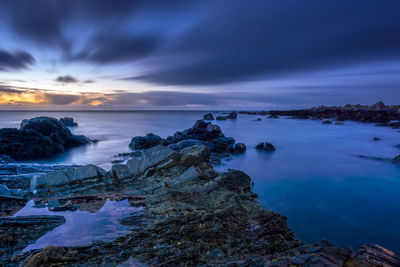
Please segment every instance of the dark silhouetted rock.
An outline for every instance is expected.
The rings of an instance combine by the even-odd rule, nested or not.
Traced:
[[[377,137],[372,138],[373,141],[380,141],[381,139]]]
[[[203,116],[203,120],[214,120],[214,117],[212,113],[208,113]]]
[[[139,149],[147,149],[153,147],[162,143],[163,139],[159,136],[152,133],[149,133],[145,135],[147,136],[139,136],[133,137],[131,142],[129,146],[134,150]]]
[[[290,116],[296,119],[330,119],[340,121],[345,121],[347,120],[361,122],[377,123],[377,126],[385,126],[395,128],[400,128],[400,117],[399,106],[386,106],[383,102],[379,102],[370,106],[356,105],[334,106],[329,107],[325,106],[314,107],[309,109],[293,110],[274,110],[267,112],[270,116]]]
[[[68,117],[63,117],[65,118],[60,118],[59,120],[62,125],[66,127],[77,127],[78,125],[78,123],[73,120],[75,119]]]
[[[235,111],[233,111],[227,115],[226,118],[229,119],[236,119],[237,117],[237,112]]]
[[[400,166],[400,155],[397,156],[392,159],[391,158],[391,162],[395,164],[399,164]]]
[[[267,151],[271,152],[276,150],[274,146],[271,144],[267,142],[263,142],[259,143],[256,147],[256,149],[261,150]]]
[[[232,153],[239,154],[244,153],[246,150],[246,145],[243,143],[236,143],[234,146],[234,152]]]
[[[48,157],[64,151],[69,148],[78,146],[90,143],[92,141],[84,136],[75,135],[58,120],[54,118],[46,117],[38,117],[31,119],[22,121],[20,129],[12,128],[6,128],[0,129],[0,154],[7,155],[16,160],[34,159],[44,157]]]
[[[277,115],[270,115],[266,118],[276,119],[274,118],[279,118],[279,116]]]
[[[325,120],[321,122],[324,124],[332,124],[332,122],[328,120]]]

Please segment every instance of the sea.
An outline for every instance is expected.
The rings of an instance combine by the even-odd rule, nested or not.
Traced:
[[[261,205],[267,209],[286,216],[288,225],[300,240],[310,243],[326,240],[333,244],[354,247],[363,244],[379,244],[395,251],[400,251],[400,166],[388,162],[359,157],[361,155],[385,158],[392,158],[400,154],[400,130],[383,127],[377,127],[372,124],[345,121],[344,125],[322,124],[320,120],[302,120],[286,118],[271,119],[264,116],[239,114],[237,120],[213,121],[222,128],[224,134],[235,138],[236,142],[246,143],[247,150],[244,154],[235,156],[214,168],[220,171],[231,169],[241,170],[249,175],[254,183],[253,190],[258,196]],[[133,136],[144,135],[151,132],[164,138],[178,131],[189,128],[207,112],[203,111],[12,111],[0,111],[0,128],[9,127],[18,128],[22,120],[39,116],[64,117],[73,117],[79,126],[71,129],[74,134],[80,134],[100,141],[95,144],[74,148],[54,157],[33,162],[43,164],[94,164],[109,170],[117,154],[129,152],[129,144]],[[67,213],[71,221],[87,220],[91,223],[78,233],[74,230],[75,236],[85,236],[85,233],[93,232],[93,236],[101,236],[95,228],[103,227],[91,214]],[[60,238],[60,232],[66,236],[71,235],[64,229],[71,228],[70,222],[61,230],[54,230],[38,240],[39,245],[33,248],[52,244],[52,237],[60,239],[57,245],[76,245],[65,238]],[[100,217],[103,221],[108,215],[103,211],[113,211],[121,216],[125,208],[130,212],[128,204],[107,201],[101,211]],[[258,143],[268,141],[277,148],[274,152],[259,151],[254,148]],[[27,206],[15,215],[52,214],[46,209],[45,213],[33,212],[32,202],[28,202]],[[373,137],[378,137],[380,141],[373,141]],[[124,229],[115,230],[124,234]]]

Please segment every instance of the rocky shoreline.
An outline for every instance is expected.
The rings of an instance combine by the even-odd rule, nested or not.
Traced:
[[[127,200],[131,206],[141,207],[143,211],[121,219],[120,223],[129,227],[129,233],[110,242],[98,241],[88,245],[69,247],[54,246],[22,252],[23,248],[32,243],[47,232],[66,222],[62,216],[28,216],[6,217],[15,213],[7,210],[0,218],[0,266],[285,266],[399,266],[400,260],[395,253],[378,245],[364,246],[354,249],[337,246],[324,242],[313,244],[303,244],[287,226],[285,217],[262,208],[251,188],[251,178],[240,170],[229,170],[222,173],[213,169],[213,156],[235,153],[238,147],[233,138],[225,137],[218,126],[200,120],[191,128],[164,139],[153,134],[132,139],[131,148],[141,150],[125,163],[113,165],[112,169],[107,171],[94,165],[78,166],[24,166],[17,163],[4,163],[0,167],[5,173],[0,178],[0,184],[7,186],[9,198],[16,197],[22,198],[16,209],[32,198],[36,207],[46,207],[51,211],[73,211],[78,210],[96,212],[107,199]],[[262,149],[273,150],[267,143],[262,143]]]
[[[374,123],[378,126],[393,127],[391,128],[400,129],[400,106],[386,106],[383,102],[379,102],[369,106],[358,105],[332,106],[321,106],[308,109],[288,110],[277,110],[253,112],[243,111],[238,112],[239,114],[243,114],[267,116],[270,118],[276,118],[280,116],[288,116],[297,119],[309,119],[324,120],[328,125],[328,120],[334,120],[338,122],[351,121]]]

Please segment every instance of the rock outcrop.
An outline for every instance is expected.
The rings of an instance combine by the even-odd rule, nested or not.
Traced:
[[[60,118],[59,120],[61,124],[65,127],[77,127],[78,125],[78,123],[73,120],[75,119],[68,117],[63,117],[65,118]]]
[[[235,139],[231,137],[226,137],[222,132],[220,127],[218,126],[202,120],[198,120],[192,127],[183,131],[176,132],[173,136],[168,136],[165,140],[156,135],[152,134],[148,134],[145,136],[138,136],[133,138],[130,146],[133,149],[141,149],[153,147],[161,144],[170,148],[176,151],[178,151],[184,148],[195,145],[203,145],[208,147],[211,154],[211,158],[216,162],[222,157],[232,154],[237,154],[244,153],[246,149],[245,145],[241,143],[235,144]]]
[[[300,119],[330,119],[338,121],[347,121],[345,120],[362,122],[377,123],[377,126],[386,126],[394,128],[400,128],[400,106],[386,106],[383,102],[379,102],[370,106],[356,105],[334,106],[321,106],[308,109],[294,110],[274,110],[264,113],[273,116],[289,116]]]
[[[271,152],[276,150],[274,146],[270,143],[266,142],[262,142],[258,144],[257,144],[255,148],[259,150],[263,150],[266,151]]]
[[[70,130],[63,125],[60,121],[54,118],[46,117],[37,117],[32,119],[22,121],[20,129],[12,128],[4,128],[0,129],[0,154],[9,156],[15,160],[22,160],[33,159],[52,156],[53,155],[62,152],[66,149],[90,143],[92,141],[84,136],[77,135],[73,135]]]
[[[203,120],[214,120],[214,117],[212,113],[208,113],[203,116]]]
[[[145,149],[153,147],[162,143],[163,139],[157,135],[156,135],[152,133],[149,133],[145,135],[147,136],[139,136],[133,137],[131,142],[129,146],[130,146],[130,148],[134,150],[141,149]]]
[[[208,161],[209,153],[207,146],[196,144],[177,151],[162,145],[144,150],[141,159],[135,158],[105,174],[102,170],[92,165],[83,167],[80,171],[63,171],[63,174],[49,174],[42,181],[57,187],[56,196],[52,193],[39,201],[47,201],[49,206],[60,208],[69,208],[52,202],[58,201],[65,204],[73,198],[82,200],[107,196],[120,199],[128,199],[130,204],[143,206],[143,212],[122,219],[121,223],[129,227],[130,233],[110,242],[97,241],[89,245],[74,247],[49,247],[23,253],[7,244],[6,249],[10,250],[3,259],[6,266],[50,266],[54,265],[73,266],[116,266],[120,264],[132,262],[137,265],[168,266],[280,266],[303,265],[336,266],[395,266],[399,264],[399,259],[394,253],[379,246],[363,246],[356,250],[335,246],[325,243],[310,245],[303,245],[287,227],[285,217],[262,208],[251,188],[251,178],[244,173],[236,170],[229,170],[223,173],[216,172]],[[102,178],[110,181],[114,186],[98,187],[95,195],[85,190],[78,190],[79,194],[73,197],[69,196],[70,186],[79,185],[84,188],[86,183],[79,183],[89,177]],[[70,184],[71,176],[75,182]],[[72,205],[80,205],[78,201]]]

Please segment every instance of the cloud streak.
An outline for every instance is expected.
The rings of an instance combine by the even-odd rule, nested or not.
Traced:
[[[22,51],[11,53],[4,50],[0,50],[0,70],[13,70],[24,69],[31,65],[35,63],[35,60],[32,55],[26,52]]]

